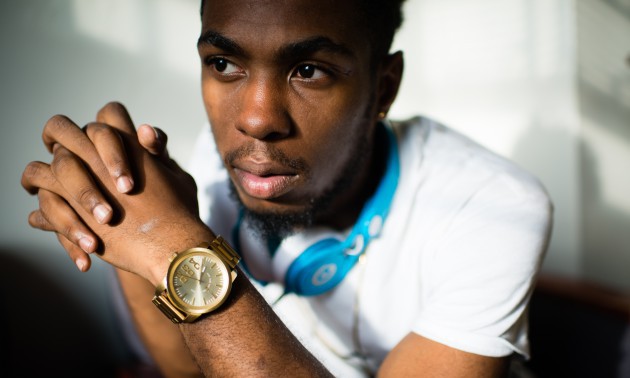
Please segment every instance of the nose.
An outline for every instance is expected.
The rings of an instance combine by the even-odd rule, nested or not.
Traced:
[[[260,78],[246,83],[241,88],[241,107],[237,121],[237,129],[242,133],[259,140],[276,140],[285,138],[291,134],[291,122],[284,104],[284,97],[281,84],[276,82],[270,78]]]

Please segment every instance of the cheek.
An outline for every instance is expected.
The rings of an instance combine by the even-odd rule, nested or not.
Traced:
[[[339,144],[353,134],[355,126],[366,121],[365,116],[369,103],[369,95],[366,88],[349,83],[329,91],[300,93],[292,98],[290,104],[290,113],[296,124],[299,132],[310,142],[316,140],[326,141],[331,148]],[[326,146],[318,146],[322,149]]]
[[[233,102],[230,101],[223,90],[218,86],[204,83],[202,86],[202,94],[204,105],[212,130],[217,146],[221,154],[229,147],[224,144],[231,139],[227,136],[229,131],[226,126],[229,119],[233,119],[234,107]]]
[[[367,101],[358,96],[349,97],[321,99],[316,107],[297,116],[297,111],[293,113],[299,128],[300,137],[298,139],[300,143],[296,145],[296,153],[306,159],[311,166],[313,190],[320,191],[326,189],[331,186],[351,157],[352,146],[359,138],[359,133],[368,132],[369,122],[365,115],[367,111]],[[346,100],[353,97],[354,101]]]

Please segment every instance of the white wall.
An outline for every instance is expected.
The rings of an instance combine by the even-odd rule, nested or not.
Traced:
[[[630,52],[629,0],[407,0],[407,21],[395,44],[406,52],[406,72],[401,94],[390,115],[404,117],[419,113],[431,116],[467,134],[496,151],[511,158],[541,178],[556,203],[556,225],[544,270],[591,279],[630,291],[630,178],[628,167],[630,160],[630,68],[624,62]],[[82,124],[91,120],[99,107],[111,99],[127,104],[136,122],[152,122],[171,134],[170,149],[181,162],[205,117],[200,98],[195,44],[199,26],[197,0],[5,0],[0,3],[0,60],[2,133],[0,139],[0,162],[1,172],[0,261],[19,261],[20,269],[32,269],[49,278],[102,329],[103,344],[115,349],[120,347],[106,294],[104,265],[97,263],[92,272],[80,275],[52,236],[31,230],[26,223],[28,213],[38,205],[19,186],[20,175],[28,160],[50,160],[39,139],[44,122],[55,113],[64,113]],[[17,264],[4,268],[18,271]]]
[[[467,134],[488,147],[512,159],[539,177],[547,188],[555,203],[555,222],[553,236],[543,269],[547,272],[588,279],[630,292],[630,0],[440,0],[410,0],[407,4],[408,21],[396,40],[396,46],[406,51],[406,75],[400,99],[391,114],[405,117],[419,112],[433,117]]]
[[[473,0],[411,0],[407,5],[408,20],[396,43],[407,50],[407,71],[400,101],[394,109],[396,114],[407,115],[419,112],[429,115],[463,132],[497,152],[513,159],[541,179],[552,197],[555,205],[555,222],[553,236],[545,264],[546,271],[575,276],[581,273],[580,218],[579,113],[576,89],[575,18],[575,5],[573,0]]]
[[[587,278],[621,288],[630,289],[630,0],[578,0],[577,5],[578,75],[577,80],[580,103],[581,123],[580,155],[583,219],[582,235],[583,255],[582,273]]]

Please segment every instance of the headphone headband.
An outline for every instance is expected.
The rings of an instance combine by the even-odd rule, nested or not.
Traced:
[[[386,170],[374,194],[365,204],[356,222],[347,238],[343,241],[333,238],[326,238],[317,242],[304,251],[290,265],[285,276],[285,291],[310,296],[322,294],[338,285],[357,262],[361,254],[365,253],[366,249],[372,238],[378,237],[389,212],[391,203],[397,187],[400,171],[400,166],[397,141],[393,131],[383,123],[378,123],[388,136],[388,154]]]

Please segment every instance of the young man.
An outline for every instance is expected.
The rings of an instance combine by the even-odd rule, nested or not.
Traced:
[[[28,218],[32,226],[54,232],[81,270],[88,270],[91,252],[119,269],[118,275],[138,330],[164,375],[253,376],[362,376],[499,376],[505,374],[510,354],[527,354],[526,312],[529,295],[545,249],[550,228],[551,205],[538,181],[462,136],[423,118],[389,124],[384,119],[397,93],[403,70],[402,53],[388,53],[394,31],[400,22],[400,5],[390,1],[308,1],[266,2],[255,0],[212,0],[202,5],[202,29],[198,44],[202,67],[202,92],[211,128],[200,137],[191,169],[197,184],[166,155],[164,134],[145,125],[136,129],[123,106],[109,103],[83,131],[63,115],[54,117],[45,126],[44,141],[54,157],[50,165],[33,161],[25,170],[22,182],[27,191],[38,194],[41,207]]]

